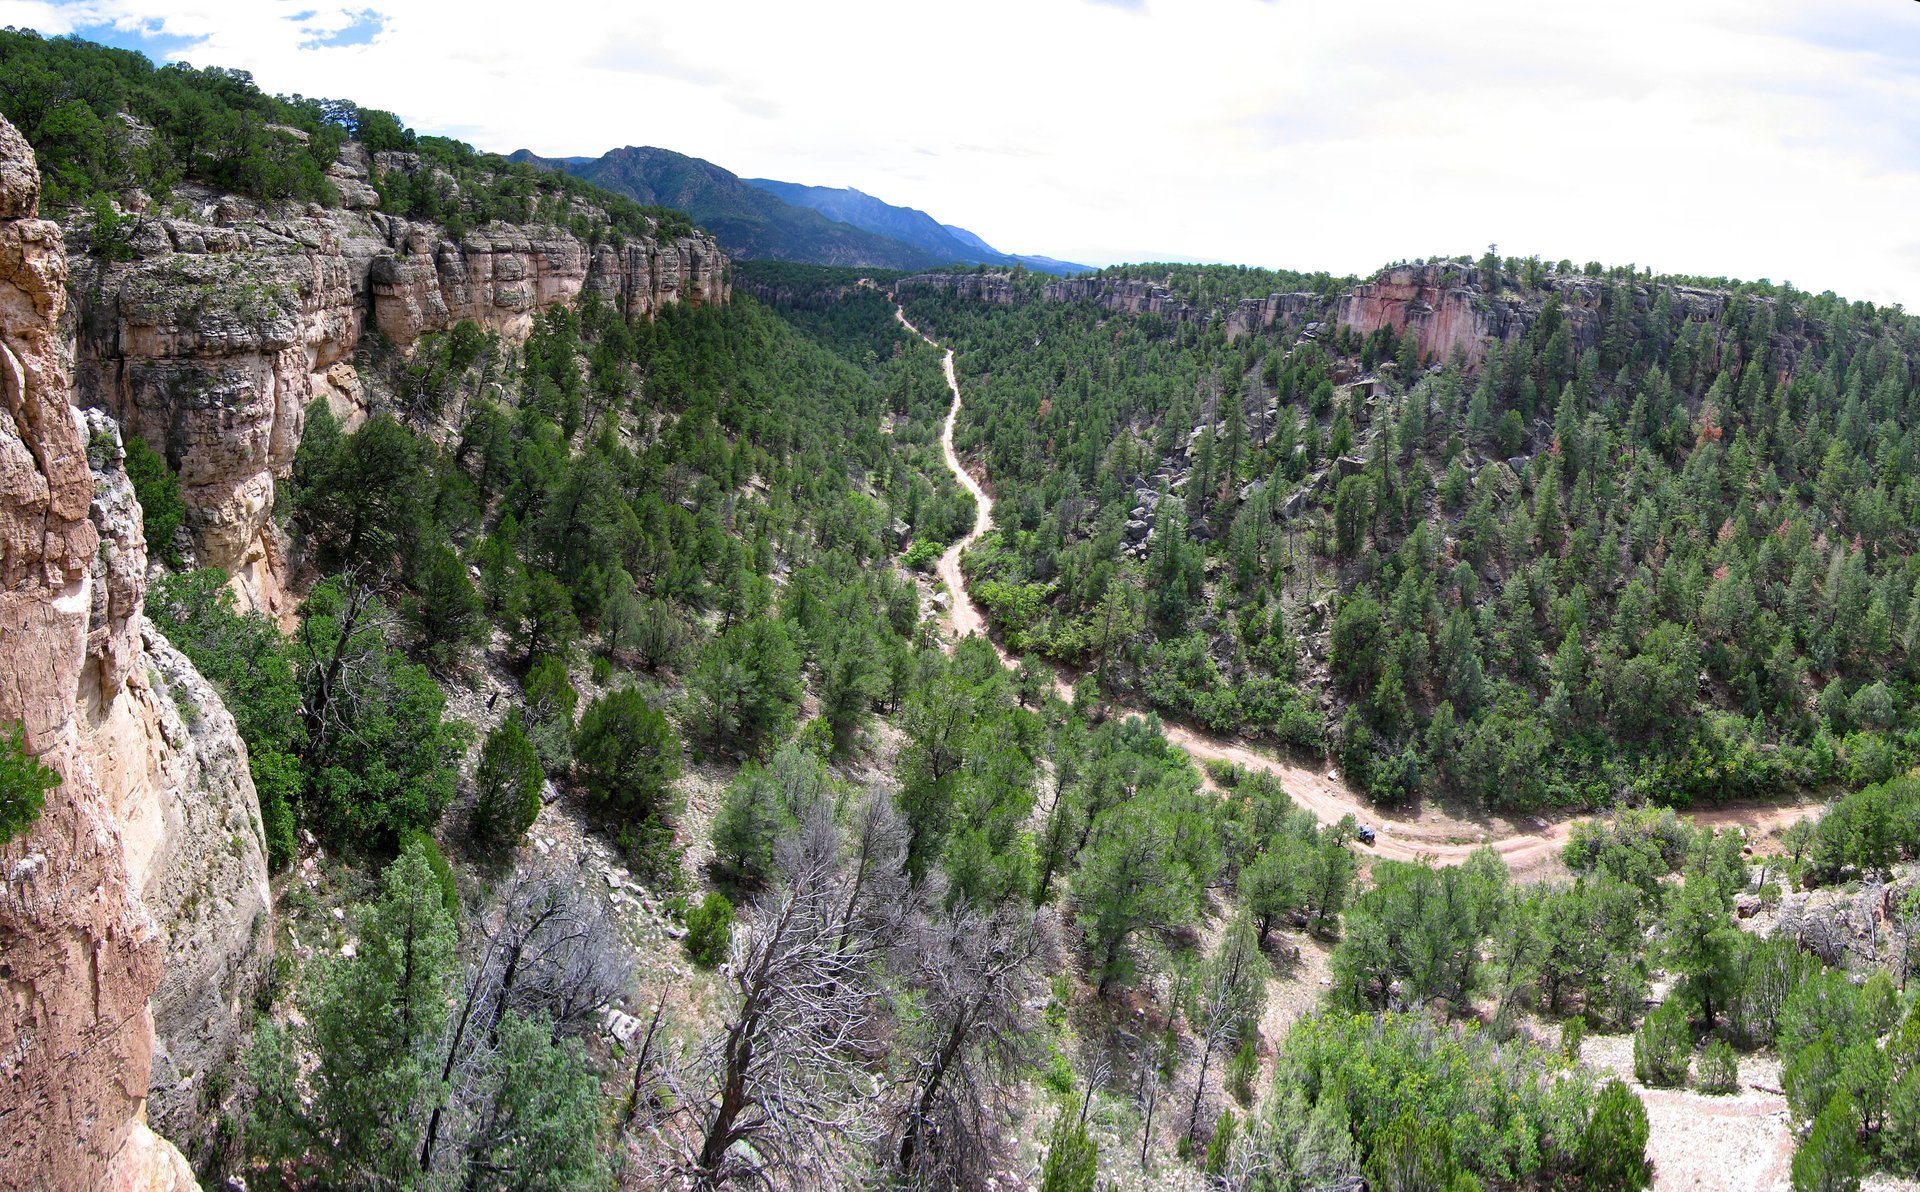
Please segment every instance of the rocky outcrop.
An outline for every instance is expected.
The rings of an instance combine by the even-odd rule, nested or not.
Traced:
[[[510,339],[525,338],[538,311],[592,292],[634,317],[649,317],[665,305],[722,303],[729,296],[725,256],[708,236],[590,244],[561,229],[490,224],[453,238],[442,228],[368,210],[375,201],[366,156],[352,146],[330,172],[347,207],[270,209],[234,196],[183,187],[171,214],[141,218],[127,260],[76,259],[78,350],[76,377],[83,403],[107,410],[161,453],[178,471],[197,563],[227,569],[247,602],[273,613],[284,612],[282,545],[270,524],[277,482],[289,473],[309,402],[323,396],[345,415],[360,394],[352,357],[370,329],[407,350],[422,336],[466,319]],[[387,169],[421,168],[417,162],[386,161]]]
[[[972,272],[968,273],[932,272],[898,278],[892,285],[896,294],[904,294],[914,290],[924,290],[948,294],[991,305],[1011,306],[1026,299],[1027,295],[1010,274],[1002,272]]]
[[[86,659],[79,680],[78,705],[87,755],[118,829],[130,881],[162,932],[163,960],[160,981],[151,998],[154,1038],[148,1118],[164,1135],[210,1148],[221,1082],[207,1079],[233,1061],[252,1000],[271,958],[270,903],[264,836],[246,750],[232,717],[210,685],[144,616],[146,553],[138,505],[124,469],[120,435],[110,416],[90,410],[83,415],[93,491],[90,516],[101,543],[94,557]]]
[[[149,1120],[167,1137],[180,1140],[199,1161],[211,1155],[218,1121],[229,1108],[220,1095],[229,1082],[215,1078],[233,1063],[272,956],[271,903],[263,828],[246,752],[230,712],[192,664],[143,618],[141,628],[145,661],[153,678],[140,720],[150,746],[148,787],[157,797],[159,843],[133,871],[147,907],[163,929],[165,948],[161,979],[151,998],[155,1035],[148,1109]]]
[[[1089,303],[1111,312],[1137,315],[1154,314],[1173,322],[1206,324],[1215,312],[1189,304],[1166,287],[1142,280],[1094,276],[1049,282],[1042,289],[1043,298],[1048,301]]]
[[[1338,321],[1362,337],[1386,326],[1413,338],[1421,357],[1446,362],[1457,349],[1471,366],[1480,363],[1490,345],[1518,343],[1532,326],[1549,298],[1558,297],[1575,353],[1597,346],[1605,317],[1608,285],[1603,279],[1550,273],[1539,291],[1527,293],[1509,289],[1492,295],[1483,288],[1479,269],[1467,261],[1441,261],[1386,269],[1371,282],[1357,286],[1339,302]],[[1725,311],[1726,294],[1685,286],[1667,287],[1676,314],[1693,321],[1717,321]],[[1647,312],[1657,291],[1645,285],[1631,285],[1627,291],[1639,312]]]
[[[1242,300],[1225,312],[1225,333],[1229,342],[1277,326],[1301,327],[1321,317],[1329,306],[1329,300],[1320,294],[1309,292],[1271,294],[1265,298]]]
[[[178,1185],[182,1168],[141,1122],[153,1044],[147,1001],[160,977],[163,940],[130,872],[112,797],[97,775],[81,705],[83,672],[90,687],[132,683],[131,658],[89,651],[99,536],[90,514],[94,486],[59,329],[66,298],[66,264],[59,228],[36,217],[39,185],[31,150],[13,127],[0,120],[0,643],[0,723],[20,723],[28,749],[62,777],[35,823],[0,851],[0,1164],[0,1186],[11,1188],[90,1188],[111,1177],[130,1186]],[[112,640],[121,606],[109,595],[101,641]]]

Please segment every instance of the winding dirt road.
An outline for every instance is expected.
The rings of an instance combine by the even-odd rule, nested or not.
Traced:
[[[954,433],[961,406],[961,396],[955,372],[953,351],[938,344],[906,319],[903,308],[896,304],[896,317],[901,324],[931,346],[943,351],[942,367],[951,395],[950,407],[942,428],[941,445],[946,465],[960,483],[974,497],[976,512],[973,528],[953,545],[937,560],[937,574],[949,592],[952,602],[950,620],[956,638],[985,633],[984,618],[967,593],[960,565],[961,554],[991,528],[992,499],[979,482],[963,467],[954,447]],[[1003,663],[1012,661],[1002,652]]]
[[[1165,736],[1199,762],[1218,761],[1272,774],[1295,802],[1330,824],[1349,814],[1377,831],[1372,856],[1408,861],[1426,858],[1440,864],[1458,864],[1483,845],[1492,845],[1516,876],[1529,876],[1551,866],[1576,825],[1592,816],[1568,816],[1552,822],[1534,819],[1524,830],[1507,820],[1469,821],[1431,812],[1420,818],[1391,817],[1353,792],[1333,775],[1291,763],[1239,740],[1219,737],[1185,725],[1162,721]],[[954,354],[910,322],[896,301],[897,322],[943,354],[942,366],[952,399],[940,438],[945,464],[977,503],[974,528],[939,558],[936,572],[951,597],[950,623],[956,639],[986,632],[984,617],[968,593],[960,567],[961,554],[992,528],[992,499],[962,463],[954,448],[954,433],[962,402],[954,366]],[[1754,839],[1821,811],[1823,803],[1732,804],[1692,814],[1701,826],[1744,827]],[[1004,665],[1015,666],[1020,661],[995,642],[994,647]],[[1073,692],[1064,680],[1056,679],[1057,690],[1070,701]],[[1114,712],[1144,715],[1143,710],[1116,704]]]

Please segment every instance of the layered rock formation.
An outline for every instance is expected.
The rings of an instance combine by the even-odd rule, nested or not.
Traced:
[[[992,305],[1011,306],[1024,299],[1025,295],[1009,274],[1002,272],[983,272],[963,273],[935,272],[907,276],[898,279],[893,283],[896,294],[904,294],[917,289],[953,294],[963,298]]]
[[[511,339],[525,338],[538,311],[592,292],[634,317],[648,317],[665,305],[722,303],[728,295],[725,257],[708,236],[590,245],[562,229],[490,224],[454,239],[443,229],[366,209],[376,202],[364,154],[352,146],[331,171],[347,207],[270,210],[235,196],[183,190],[188,212],[142,218],[131,241],[132,261],[75,260],[79,342],[76,376],[83,403],[109,410],[178,469],[197,563],[229,570],[249,603],[280,613],[281,545],[270,527],[276,485],[290,470],[308,403],[324,396],[343,414],[358,401],[359,386],[351,358],[371,329],[406,351],[423,335],[467,319]],[[382,160],[386,169],[422,169],[417,160]]]
[[[62,776],[36,823],[0,851],[0,1177],[0,1186],[12,1188],[89,1188],[104,1181],[125,1147],[118,1179],[137,1168],[150,1179],[177,1178],[181,1169],[141,1124],[153,1042],[147,1002],[160,977],[163,938],[132,880],[111,796],[97,778],[80,704],[83,670],[95,685],[127,679],[122,662],[88,650],[98,535],[89,513],[93,484],[57,327],[65,304],[66,267],[59,229],[37,217],[38,181],[31,151],[14,128],[0,120],[0,643],[0,723],[20,723],[28,749]]]
[[[78,692],[83,735],[96,778],[121,835],[128,878],[160,929],[164,952],[160,980],[151,997],[154,1034],[148,1119],[168,1137],[211,1149],[219,1106],[207,1079],[234,1059],[255,993],[271,959],[270,897],[264,833],[245,748],[232,717],[210,685],[144,616],[146,554],[138,506],[125,472],[119,430],[105,413],[87,410],[84,423],[94,492],[90,513],[101,543],[94,559],[87,653]]]
[[[1041,301],[1086,303],[1114,313],[1157,316],[1175,323],[1208,326],[1218,319],[1229,341],[1277,327],[1304,327],[1316,321],[1334,321],[1362,337],[1385,327],[1412,337],[1421,356],[1444,362],[1458,350],[1470,365],[1479,365],[1491,345],[1518,343],[1534,325],[1548,300],[1557,297],[1576,354],[1597,346],[1605,322],[1609,282],[1580,275],[1548,274],[1537,291],[1489,293],[1481,286],[1477,267],[1466,261],[1443,261],[1391,268],[1345,294],[1331,297],[1309,292],[1277,293],[1220,307],[1195,306],[1165,286],[1138,279],[1093,276],[1049,281],[1037,290]],[[931,290],[994,305],[1012,305],[1033,295],[1006,273],[929,273],[903,277],[894,283],[896,291]],[[1677,316],[1690,321],[1718,323],[1729,299],[1725,293],[1688,286],[1628,285],[1625,291],[1639,312],[1647,313],[1658,293],[1664,290]],[[1789,374],[1799,346],[1787,335],[1776,336],[1774,364]]]
[[[147,1119],[182,1139],[213,1140],[205,1077],[230,1062],[272,943],[264,839],[244,746],[219,697],[144,617],[146,544],[117,426],[104,412],[74,408],[61,320],[67,293],[66,262],[57,226],[32,217],[37,190],[30,149],[0,120],[0,564],[0,724],[22,723],[28,748],[62,776],[37,822],[0,852],[0,1176],[0,1188],[187,1189],[195,1184],[181,1153],[150,1129]]]
[[[1458,349],[1470,364],[1479,364],[1490,345],[1518,343],[1532,326],[1549,296],[1558,297],[1576,353],[1597,346],[1603,324],[1607,285],[1602,279],[1556,274],[1544,278],[1544,293],[1491,295],[1481,286],[1478,268],[1463,260],[1391,268],[1339,300],[1338,321],[1362,336],[1387,326],[1399,334],[1413,336],[1420,355],[1444,362]],[[1676,311],[1690,320],[1718,320],[1725,308],[1725,294],[1680,285],[1669,289]],[[1652,299],[1647,287],[1635,287],[1629,292],[1638,310],[1646,311]]]

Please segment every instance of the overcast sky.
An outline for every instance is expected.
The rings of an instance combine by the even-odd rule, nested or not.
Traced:
[[[1090,262],[1183,259],[1364,273],[1394,259],[1483,250],[1652,266],[1661,271],[1771,279],[1920,310],[1920,5],[1907,0],[1671,0],[1307,3],[1302,0],[969,0],[965,4],[882,0],[370,1],[343,7],[310,0],[0,0],[0,22],[138,47],[155,57],[251,70],[264,88],[390,107],[417,130],[458,136],[488,150],[592,155],[620,145],[657,145],[708,159],[741,175],[856,188],[969,228],[1000,248]]]

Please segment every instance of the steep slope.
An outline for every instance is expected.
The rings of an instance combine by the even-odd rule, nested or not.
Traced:
[[[660,148],[627,146],[585,162],[546,161],[522,149],[509,160],[548,165],[640,202],[677,208],[714,233],[727,252],[744,257],[903,269],[924,268],[947,263],[949,258],[901,240],[862,229],[790,203],[709,162]]]
[[[1057,283],[993,272],[905,277],[894,283],[915,322],[954,346],[969,400],[956,445],[982,461],[1004,509],[1028,502],[1032,527],[986,536],[968,557],[968,575],[1004,641],[1078,667],[1099,666],[1164,711],[1217,733],[1264,736],[1337,763],[1348,784],[1392,805],[1435,794],[1523,811],[1631,796],[1680,803],[1763,797],[1880,780],[1911,765],[1914,718],[1901,699],[1914,643],[1911,455],[1916,399],[1913,323],[1900,313],[1781,288],[1521,262],[1438,261],[1388,269],[1366,283],[1232,270],[1120,271]]]
[[[266,957],[266,882],[257,804],[241,746],[218,700],[144,620],[145,541],[115,431],[104,416],[74,410],[62,326],[68,273],[60,229],[36,216],[38,176],[24,138],[0,120],[0,363],[5,364],[0,421],[0,724],[21,724],[27,749],[61,776],[37,820],[0,853],[0,1188],[192,1188],[195,1180],[178,1151],[147,1129],[146,1101],[155,1053],[172,1055],[173,1092],[198,1105],[203,1068],[230,1059],[244,1000]],[[197,1108],[166,1110],[173,1129],[194,1130]]]

